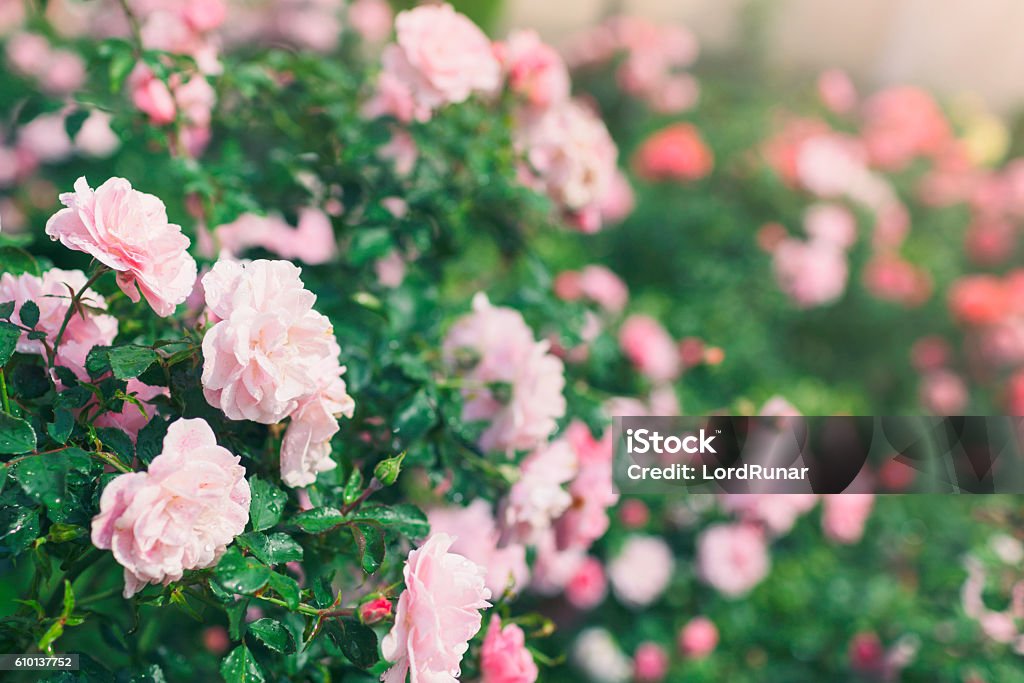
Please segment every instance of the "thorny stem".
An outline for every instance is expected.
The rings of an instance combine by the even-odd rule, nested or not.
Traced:
[[[52,351],[51,365],[55,364],[57,353],[64,334],[72,318],[78,310],[83,296],[88,289],[105,273],[110,269],[105,266],[100,266],[97,270],[88,280],[79,291],[72,296],[69,306],[55,339]]]

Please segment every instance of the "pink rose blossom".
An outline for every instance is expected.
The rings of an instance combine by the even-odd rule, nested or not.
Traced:
[[[359,618],[362,623],[370,625],[381,621],[391,616],[393,609],[393,604],[391,600],[382,597],[371,600],[360,605],[358,609]]]
[[[525,542],[529,542],[548,530],[553,522],[569,507],[573,499],[563,486],[577,475],[577,461],[575,451],[569,442],[563,438],[540,447],[523,460],[520,469],[520,478],[511,487],[501,506],[503,528],[509,531],[513,538]]]
[[[619,340],[623,353],[643,375],[655,382],[669,382],[677,379],[682,369],[675,342],[661,324],[649,316],[637,314],[627,318],[620,329]]]
[[[94,110],[86,118],[74,139],[75,148],[84,155],[96,158],[106,158],[110,156],[120,147],[121,141],[117,134],[112,130],[110,123],[112,118],[110,114],[99,110]]]
[[[100,512],[92,521],[92,543],[100,548],[112,550],[114,557],[124,568],[124,597],[129,598],[148,583],[168,583],[181,579],[185,570],[213,567],[236,536],[242,533],[249,518],[250,490],[240,458],[218,445],[212,429],[203,419],[180,419],[169,426],[161,454],[154,458],[147,471],[119,475],[105,487],[100,502]]]
[[[609,524],[607,509],[618,502],[619,496],[613,491],[612,480],[613,476],[612,465],[613,454],[610,430],[606,430],[602,439],[595,439],[586,424],[575,420],[566,428],[565,437],[575,450],[579,469],[576,477],[568,486],[574,502],[556,523],[556,531],[559,547],[585,549],[604,534]]]
[[[260,247],[286,259],[299,260],[311,265],[323,264],[333,259],[337,251],[336,239],[330,217],[321,210],[307,207],[300,210],[298,224],[294,229],[279,216],[261,216],[249,213],[242,215],[231,223],[222,225],[214,229],[214,237],[223,249],[235,257],[252,247]]]
[[[857,91],[850,78],[844,71],[837,69],[831,69],[822,73],[819,77],[817,82],[818,96],[827,109],[838,114],[844,114],[852,111],[857,104]]]
[[[462,418],[467,421],[487,420],[490,424],[481,437],[480,446],[486,450],[508,451],[533,449],[556,429],[556,420],[565,413],[565,400],[561,392],[564,386],[564,368],[562,362],[550,353],[548,341],[537,342],[518,310],[492,306],[483,292],[473,298],[473,312],[463,317],[453,325],[444,341],[443,352],[450,367],[464,369],[464,404]]]
[[[572,646],[571,657],[574,664],[585,674],[587,679],[600,683],[625,683],[630,679],[633,672],[632,662],[621,650],[608,631],[600,627],[590,627],[580,633]]]
[[[347,8],[348,22],[363,39],[369,43],[381,43],[391,34],[393,15],[390,4],[384,0],[354,0]]]
[[[485,583],[493,595],[501,595],[508,589],[517,592],[525,585],[529,578],[525,547],[517,543],[508,543],[499,547],[499,532],[489,505],[484,499],[476,499],[466,507],[452,506],[432,509],[428,513],[432,533],[445,533],[453,538],[452,552],[458,552],[485,569]]]
[[[482,620],[479,611],[490,607],[491,591],[484,586],[484,569],[462,556],[449,552],[453,540],[449,535],[435,533],[419,548],[409,553],[403,572],[406,587],[398,599],[393,629],[381,640],[381,654],[392,666],[382,676],[383,683],[403,683],[409,673],[412,681],[455,682],[461,674],[460,663],[468,648],[468,642],[480,629]]]
[[[336,467],[330,457],[330,438],[338,431],[337,416],[351,416],[355,406],[341,377],[345,370],[338,362],[340,351],[327,318],[312,308],[316,297],[305,288],[300,278],[301,270],[290,262],[260,260],[245,264],[220,260],[202,280],[208,310],[220,320],[207,332],[203,340],[204,367],[202,381],[207,401],[233,420],[246,419],[270,425],[292,416],[282,447],[281,458],[282,477],[289,486],[302,486],[314,482],[317,473]]]
[[[511,33],[505,42],[495,44],[495,50],[506,74],[509,87],[516,94],[524,98],[528,105],[542,109],[567,100],[570,93],[570,79],[568,70],[560,55],[552,48],[541,41],[539,35],[534,30],[518,30]]]
[[[39,306],[40,316],[35,329],[46,333],[48,344],[52,347],[68,310],[72,294],[81,291],[87,280],[85,274],[77,270],[70,271],[52,268],[39,277],[28,273],[17,275],[6,273],[0,276],[0,301],[11,301],[16,305],[11,321],[21,325],[20,311],[23,304],[31,300]],[[89,379],[84,363],[92,347],[110,345],[118,333],[118,320],[112,316],[95,311],[105,311],[108,305],[103,297],[90,288],[85,290],[82,301],[85,306],[82,313],[71,317],[57,352],[56,364],[70,369],[82,380]],[[16,350],[21,353],[34,354],[46,357],[46,348],[42,340],[28,339],[28,332],[23,332],[16,343]]]
[[[535,540],[535,559],[531,569],[530,586],[531,590],[543,595],[555,595],[564,591],[572,579],[587,560],[586,547],[570,547],[559,549],[554,531],[550,532]]]
[[[701,579],[727,597],[736,598],[745,595],[767,576],[770,566],[770,561],[764,535],[761,531],[751,525],[740,523],[735,524],[719,523],[707,527],[700,535],[697,545],[697,571]]]
[[[502,628],[500,616],[493,615],[481,649],[481,680],[485,683],[533,683],[538,677],[538,668],[525,644],[525,634],[519,626],[510,623]]]
[[[183,235],[179,226],[168,222],[164,204],[157,197],[134,190],[128,181],[121,178],[111,178],[94,191],[83,176],[75,182],[75,192],[60,194],[60,200],[66,207],[52,216],[46,224],[46,233],[53,239],[59,239],[64,246],[86,253],[117,272],[117,283],[131,301],[139,302],[139,291],[158,315],[165,317],[172,314],[177,304],[182,303],[192,290],[197,274],[197,264],[188,253],[189,239]]]
[[[18,152],[26,153],[31,159],[46,163],[58,163],[68,158],[73,153],[73,144],[67,133],[65,123],[65,117],[63,113],[55,113],[37,116],[18,130],[17,139]],[[27,165],[23,158],[20,164]]]
[[[725,494],[720,498],[724,509],[738,515],[744,521],[762,524],[773,534],[781,535],[789,532],[799,517],[814,507],[818,499],[817,495],[796,493],[788,494]]]
[[[587,556],[581,563],[565,585],[565,597],[575,607],[582,610],[591,610],[602,602],[607,594],[607,580],[603,565],[597,558]]]
[[[668,654],[662,646],[649,640],[640,644],[635,651],[633,663],[634,669],[634,679],[639,682],[655,683],[664,679],[668,671],[669,663]]]
[[[224,22],[227,16],[228,8],[225,0],[186,0],[181,9],[182,15],[187,24],[196,31],[201,33],[216,29]]]
[[[832,303],[842,296],[846,288],[848,273],[848,265],[844,251],[832,243],[815,240],[806,242],[791,238],[785,238],[775,248],[773,255],[773,264],[776,278],[782,291],[799,307],[806,308]]]
[[[686,123],[679,123],[657,132],[648,138],[636,153],[633,160],[633,165],[640,176],[648,180],[663,180],[692,181],[702,178],[711,172],[714,162],[713,153],[706,145],[695,127]]]
[[[600,228],[600,208],[611,189],[617,170],[616,163],[618,151],[604,124],[590,109],[575,101],[569,100],[540,114],[521,116],[516,136],[519,147],[525,152],[529,167],[526,171],[526,182],[549,196],[558,206],[576,218],[576,225],[584,232],[593,232]]]
[[[493,54],[490,42],[480,29],[465,16],[456,12],[449,4],[421,6],[398,13],[395,21],[396,42],[385,49],[380,87],[380,101],[370,106],[372,115],[389,113],[404,121],[415,119],[425,122],[433,111],[445,105],[464,101],[474,92],[493,93],[500,85],[500,66]]]
[[[679,633],[678,643],[680,651],[688,658],[698,659],[708,656],[716,647],[719,640],[719,633],[714,623],[706,617],[695,617],[688,622]]]
[[[939,369],[927,373],[922,380],[919,394],[922,405],[931,413],[937,415],[961,415],[969,400],[968,390],[964,381],[957,373],[944,369]]]
[[[621,170],[616,170],[611,184],[599,205],[602,224],[612,225],[622,222],[633,212],[636,202],[635,193],[626,175]]]
[[[873,95],[864,105],[864,125],[862,133],[872,162],[879,167],[890,170],[900,170],[916,156],[936,153],[942,149],[951,138],[952,134],[947,120],[930,94],[916,87],[904,86],[890,88]]]
[[[872,509],[874,501],[874,494],[862,493],[844,493],[824,496],[822,525],[827,538],[840,543],[849,544],[856,543],[863,535],[865,523]]]
[[[144,63],[139,62],[128,77],[127,86],[131,94],[132,101],[137,109],[147,115],[152,123],[156,125],[166,125],[174,121],[177,114],[177,107],[173,95],[167,85],[162,81]]]
[[[841,205],[826,203],[819,203],[808,208],[804,215],[804,230],[813,241],[831,244],[841,249],[848,249],[856,242],[857,233],[856,219],[850,211]]]
[[[635,535],[629,537],[620,552],[608,565],[608,576],[616,597],[629,607],[643,607],[655,601],[666,589],[673,575],[675,564],[673,554],[665,541],[658,537],[652,536]]]

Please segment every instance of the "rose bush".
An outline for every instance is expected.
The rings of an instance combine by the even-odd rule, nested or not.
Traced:
[[[1024,406],[1020,286],[1011,258],[1021,213],[1020,162],[1001,163],[999,125],[981,112],[956,121],[926,91],[902,86],[866,96],[840,71],[823,74],[815,96],[783,101],[762,87],[756,59],[723,77],[684,28],[618,16],[557,47],[525,28],[495,39],[450,5],[423,5],[395,14],[384,1],[104,0],[0,3],[5,102],[0,103],[0,652],[80,653],[81,670],[52,680],[473,680],[720,681],[811,680],[1020,681],[1020,511],[1011,497],[960,501],[849,494],[625,497],[612,487],[612,415],[981,412]],[[884,492],[904,491],[915,472],[894,463],[866,474]]]

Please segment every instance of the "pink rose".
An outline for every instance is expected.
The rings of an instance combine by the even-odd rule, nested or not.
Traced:
[[[595,232],[600,226],[600,208],[612,187],[617,170],[616,163],[618,151],[603,122],[588,108],[577,102],[569,100],[540,114],[520,117],[516,134],[518,146],[525,152],[529,166],[526,173],[527,182],[546,194],[562,209],[577,218],[577,225],[585,232]]]
[[[500,66],[484,33],[465,16],[456,12],[449,4],[439,5],[424,5],[399,13],[395,19],[396,41],[385,50],[384,59],[383,86],[393,92],[389,97],[393,102],[407,98],[415,113],[411,115],[408,105],[392,111],[381,110],[376,113],[390,113],[402,120],[427,120],[432,111],[444,105],[465,101],[473,92],[492,93],[499,87],[501,74]]]
[[[391,7],[386,0],[355,0],[347,7],[347,15],[349,23],[364,40],[370,43],[379,43],[384,41],[391,33],[393,15]]]
[[[845,253],[833,243],[818,241],[803,241],[786,237],[776,246],[773,255],[775,275],[780,287],[798,307],[805,308],[829,304],[841,297],[845,290],[848,276],[848,266]]]
[[[763,524],[772,534],[779,535],[788,533],[798,518],[816,505],[818,497],[814,494],[802,494],[798,493],[786,494],[725,494],[720,498],[724,509],[739,515],[743,521]]]
[[[208,311],[221,320],[208,330],[202,342],[204,362],[202,381],[207,401],[233,420],[247,419],[267,425],[292,417],[283,442],[281,457],[282,478],[289,486],[302,486],[314,482],[317,473],[336,467],[330,457],[330,438],[338,431],[337,416],[351,416],[355,406],[341,377],[345,370],[338,362],[340,351],[327,318],[313,309],[316,296],[306,290],[300,278],[301,270],[290,262],[259,260],[245,264],[220,260],[202,280]]]
[[[60,200],[66,207],[52,216],[46,224],[46,233],[53,239],[59,239],[64,246],[86,253],[117,272],[117,284],[132,302],[138,302],[140,291],[155,312],[162,317],[170,316],[177,305],[185,300],[191,291],[197,275],[197,264],[188,253],[189,239],[183,235],[179,226],[168,222],[164,204],[157,197],[134,190],[124,178],[111,178],[94,191],[83,176],[75,182],[75,192],[60,194]]]
[[[713,153],[706,145],[695,127],[686,123],[679,123],[657,132],[647,139],[634,156],[633,165],[640,176],[648,180],[665,180],[692,181],[705,177],[712,169],[714,162]]]
[[[618,502],[619,496],[613,490],[611,430],[607,430],[600,440],[594,438],[589,429],[583,422],[574,421],[566,428],[565,437],[575,450],[578,464],[578,474],[568,487],[574,502],[556,523],[556,531],[559,548],[587,548],[607,530],[609,523],[607,510]]]
[[[611,183],[600,204],[601,223],[608,225],[612,225],[622,222],[633,212],[636,202],[635,193],[626,175],[617,169]]]
[[[864,105],[864,124],[862,134],[872,162],[879,167],[890,170],[899,170],[917,156],[937,153],[952,139],[952,132],[944,115],[931,95],[925,91],[914,87],[904,86],[886,89],[872,96]]]
[[[98,110],[94,110],[86,118],[74,139],[75,148],[84,155],[96,158],[107,158],[119,148],[121,143],[120,139],[110,126],[111,114]]]
[[[564,368],[562,362],[550,353],[548,342],[536,340],[519,312],[509,308],[492,306],[483,292],[473,298],[473,312],[459,319],[448,332],[443,345],[443,352],[449,367],[460,369],[465,383],[462,419],[466,421],[486,420],[491,424],[481,436],[480,445],[484,450],[510,451],[533,449],[556,429],[556,420],[565,413],[565,400],[562,393],[564,385]]]
[[[864,527],[872,509],[874,501],[873,494],[842,493],[824,496],[822,525],[827,538],[840,543],[849,544],[856,543],[863,535]]]
[[[501,506],[503,528],[508,530],[514,538],[524,542],[529,542],[548,530],[553,522],[569,507],[574,499],[562,486],[574,478],[577,472],[576,455],[568,440],[559,439],[539,448],[522,461],[519,479],[511,487]]]
[[[451,550],[464,556],[485,569],[485,584],[494,595],[502,595],[507,589],[517,593],[529,580],[529,569],[526,562],[526,550],[524,546],[513,542],[499,547],[499,531],[487,501],[477,498],[466,507],[454,506],[435,508],[428,512],[432,533],[445,533],[453,538]]]
[[[236,536],[242,533],[249,518],[250,490],[240,458],[218,445],[212,429],[203,419],[179,419],[169,426],[161,454],[154,458],[147,471],[119,475],[107,485],[100,500],[100,512],[92,521],[92,542],[99,548],[112,550],[114,557],[124,568],[124,597],[129,598],[148,583],[168,583],[181,579],[185,570],[213,567]]]
[[[577,272],[567,270],[555,278],[554,291],[559,298],[569,301],[585,298],[595,302],[610,313],[616,314],[622,311],[628,301],[628,290],[624,282],[608,268],[600,265],[590,265]]]
[[[537,108],[545,108],[568,99],[570,92],[570,79],[568,69],[561,57],[555,50],[541,41],[539,35],[534,30],[518,30],[512,32],[504,42],[495,44],[495,50],[507,76],[509,88],[524,99],[528,105]]]
[[[705,617],[695,617],[688,622],[680,632],[678,642],[680,651],[688,658],[697,659],[705,657],[713,651],[718,644],[719,636],[718,630],[712,621]]]
[[[155,75],[151,69],[140,61],[130,74],[127,83],[133,103],[137,109],[147,115],[154,125],[166,125],[174,121],[177,114],[177,107],[173,95],[167,85]]]
[[[405,589],[399,597],[393,629],[381,640],[381,654],[392,666],[382,676],[383,683],[403,683],[410,672],[412,681],[455,681],[460,674],[460,663],[468,648],[468,642],[480,629],[482,620],[479,611],[490,607],[491,592],[484,584],[484,570],[461,555],[449,552],[453,539],[447,535],[435,533],[419,548],[410,552],[404,568]]]
[[[64,113],[38,115],[18,130],[17,139],[18,152],[28,157],[19,159],[20,174],[26,173],[26,168],[37,161],[45,163],[58,163],[68,158],[73,153],[73,144],[66,130]]]
[[[846,72],[838,69],[829,69],[820,75],[817,82],[818,95],[825,107],[834,113],[843,114],[850,112],[857,104],[857,94],[856,89]]]
[[[669,382],[677,379],[682,370],[678,352],[674,341],[665,329],[655,320],[649,316],[636,314],[626,319],[620,329],[619,340],[623,353],[643,375],[655,382]]]
[[[393,604],[391,600],[381,597],[366,602],[360,605],[358,609],[359,618],[361,622],[368,625],[377,623],[391,616],[393,608]]]
[[[52,347],[69,308],[71,295],[80,291],[87,281],[85,274],[78,270],[70,271],[52,268],[39,277],[28,273],[15,276],[9,273],[0,274],[0,301],[15,303],[15,313],[10,320],[21,325],[20,310],[25,301],[34,301],[39,308],[40,314],[36,329],[46,333],[48,343]],[[89,379],[84,364],[89,352],[93,347],[110,345],[118,333],[118,320],[112,316],[95,312],[106,310],[107,304],[103,297],[91,289],[86,289],[83,296],[84,311],[72,316],[64,333],[56,358],[56,364],[70,369],[82,380]],[[28,339],[28,332],[23,332],[15,345],[18,352],[46,357],[46,348],[41,340]]]
[[[199,33],[210,31],[217,28],[225,21],[228,10],[227,3],[223,0],[187,0],[181,10],[183,18],[190,27]]]
[[[967,386],[962,378],[957,373],[944,369],[940,369],[927,373],[922,379],[919,395],[922,406],[931,413],[937,415],[957,415],[962,413],[968,402],[969,398]]]
[[[293,260],[297,259],[312,265],[323,264],[333,259],[337,251],[336,239],[330,217],[319,209],[308,207],[300,210],[298,224],[294,229],[278,216],[261,216],[254,214],[244,214],[231,223],[222,225],[214,229],[214,236],[221,246],[235,257],[252,247],[261,247],[286,259]]]
[[[617,598],[625,605],[636,608],[645,606],[656,600],[666,589],[673,575],[675,564],[672,552],[663,539],[654,536],[634,535],[629,537],[618,554],[608,565],[608,577]]]
[[[770,565],[764,534],[754,526],[741,523],[733,524],[719,523],[707,527],[700,535],[697,545],[697,572],[701,579],[728,597],[735,598],[746,594],[767,576]]]
[[[592,609],[603,602],[607,594],[607,580],[603,565],[598,559],[588,556],[582,561],[565,586],[565,597],[575,607],[582,610]]]
[[[651,641],[647,641],[640,644],[634,654],[634,679],[639,682],[653,683],[663,680],[668,672],[669,662],[668,654],[663,647]]]
[[[857,234],[856,219],[849,210],[838,204],[821,203],[813,205],[806,210],[804,216],[804,230],[813,241],[831,244],[841,249],[849,249],[856,240]]]
[[[525,634],[519,626],[512,624],[502,627],[500,616],[493,615],[481,649],[481,678],[484,683],[533,683],[538,677],[538,668],[525,644]]]

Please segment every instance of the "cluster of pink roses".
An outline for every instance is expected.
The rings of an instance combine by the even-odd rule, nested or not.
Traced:
[[[247,264],[220,260],[202,280],[208,314],[217,320],[203,338],[204,364],[202,382],[206,399],[231,419],[273,424],[291,417],[281,449],[281,476],[288,486],[304,486],[313,482],[319,472],[334,469],[330,441],[338,429],[337,417],[353,415],[354,402],[347,392],[338,358],[340,350],[327,318],[312,308],[317,298],[302,285],[299,268],[288,261],[255,261]]]
[[[183,578],[183,571],[213,567],[236,536],[242,533],[249,518],[250,490],[240,458],[218,445],[212,429],[202,419],[180,419],[169,426],[160,455],[154,458],[146,471],[119,475],[104,488],[100,503],[100,512],[92,521],[92,543],[99,548],[111,550],[115,558],[124,568],[124,597],[130,597],[150,582],[166,584]]]

